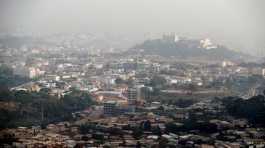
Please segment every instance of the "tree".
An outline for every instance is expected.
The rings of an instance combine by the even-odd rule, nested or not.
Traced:
[[[136,148],[141,148],[141,143],[138,141],[137,140]]]
[[[23,77],[17,76],[13,74],[13,70],[7,66],[5,65],[0,65],[0,86],[3,87],[12,87],[26,82],[30,80],[28,79]]]
[[[126,82],[122,79],[122,78],[118,77],[115,81],[116,84],[122,84]]]
[[[196,102],[194,99],[190,99],[186,98],[188,99],[176,99],[178,100],[174,101],[174,105],[175,105],[182,108],[188,107],[192,105]]]
[[[159,141],[159,148],[164,148],[168,147],[168,143],[169,141],[165,138],[161,138]]]
[[[189,84],[184,88],[186,89],[188,94],[192,95],[194,91],[198,90],[197,89],[197,86],[193,84]]]
[[[259,96],[255,96],[246,100],[236,97],[228,97],[223,99],[223,103],[227,110],[230,115],[240,118],[246,118],[255,125],[259,124],[263,126],[265,126],[265,97],[262,95],[257,95]]]
[[[148,131],[152,130],[151,129],[151,123],[148,119],[147,121],[144,121],[142,125],[143,125],[143,130]]]
[[[133,137],[136,139],[140,139],[143,133],[142,129],[138,128],[135,128],[133,131]]]
[[[90,130],[92,130],[96,128],[97,127],[93,124],[82,124],[79,128],[81,134],[86,134],[90,133]]]
[[[0,68],[0,74],[9,75],[13,75],[13,70],[7,66],[5,65],[1,65]]]
[[[162,132],[159,126],[152,128],[152,133],[154,133],[156,135],[161,136],[162,134]]]
[[[5,99],[2,101],[8,101],[12,100],[13,105],[12,109],[0,109],[0,116],[0,128],[6,127],[29,126],[36,124],[43,124],[44,126],[51,122],[55,122],[72,119],[72,113],[78,111],[83,110],[89,106],[93,103],[88,93],[79,91],[74,91],[71,93],[60,99],[56,98],[58,97],[50,96],[46,91],[36,92],[31,92],[31,93],[23,91],[18,91],[12,92],[6,91]],[[0,94],[1,96],[1,91]]]

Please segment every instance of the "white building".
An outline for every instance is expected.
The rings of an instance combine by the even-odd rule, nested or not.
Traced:
[[[262,76],[265,77],[265,68],[263,69],[262,70]]]
[[[29,78],[34,78],[36,77],[44,74],[44,71],[42,71],[38,68],[31,67],[27,68],[29,67],[14,67],[14,75],[16,75]]]

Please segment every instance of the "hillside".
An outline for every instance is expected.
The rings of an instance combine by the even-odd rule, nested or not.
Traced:
[[[13,91],[11,92],[8,87],[24,82],[13,75],[11,70],[6,67],[0,66],[0,130],[6,128],[12,128],[21,126],[44,125],[49,123],[62,121],[66,120],[70,120],[72,117],[72,113],[77,111],[81,111],[88,107],[93,103],[88,93],[76,90],[72,90],[71,92],[60,99],[54,96],[49,95],[43,88],[40,92]]]
[[[210,41],[209,39],[201,40],[197,40],[183,39],[175,40],[174,38],[166,37],[168,38],[163,37],[162,39],[147,40],[141,44],[139,44],[135,46],[130,50],[129,51],[130,54],[135,53],[141,51],[142,54],[147,55],[159,55],[165,57],[176,57],[176,58],[200,60],[200,59],[207,60],[235,60],[247,58],[248,56],[244,54],[233,51],[224,46],[218,45],[213,45]]]

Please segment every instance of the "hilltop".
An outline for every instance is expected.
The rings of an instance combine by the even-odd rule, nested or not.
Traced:
[[[164,57],[172,57],[184,59],[199,60],[234,60],[245,59],[249,57],[248,55],[238,52],[232,50],[222,45],[214,45],[211,41],[210,39],[206,39],[200,40],[194,39],[178,38],[174,36],[163,36],[163,38],[159,39],[147,40],[140,44],[136,45],[129,50],[129,54],[137,53],[141,52],[141,54],[146,55],[158,55]]]

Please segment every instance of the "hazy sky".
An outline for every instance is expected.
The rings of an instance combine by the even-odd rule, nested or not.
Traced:
[[[20,27],[28,31],[44,33],[69,32],[84,32],[101,33],[124,34],[130,36],[143,36],[143,34],[152,33],[176,32],[182,36],[186,36],[194,38],[200,38],[209,37],[220,43],[236,49],[241,49],[246,52],[256,53],[261,50],[265,50],[265,0],[0,0],[0,32],[13,31]]]

